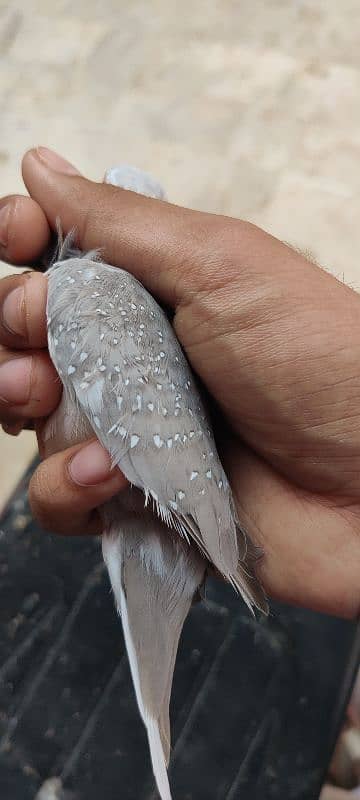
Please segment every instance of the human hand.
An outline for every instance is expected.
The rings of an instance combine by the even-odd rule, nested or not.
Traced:
[[[360,788],[355,789],[351,790],[347,790],[333,786],[329,784],[326,784],[323,788],[319,800],[355,800],[359,800],[360,796]]]
[[[80,248],[101,247],[105,261],[128,268],[161,302],[173,308],[175,330],[193,367],[215,399],[220,410],[221,455],[236,498],[240,520],[253,539],[263,547],[265,555],[258,572],[269,595],[337,614],[355,616],[360,608],[360,370],[360,296],[299,254],[254,226],[238,220],[188,210],[86,180],[68,166],[49,162],[46,150],[30,151],[23,160],[23,176],[31,198],[17,198],[14,216],[11,212],[15,199],[1,200],[0,209],[10,204],[7,242],[0,255],[13,263],[28,262],[43,252],[58,215],[65,232],[76,226]],[[27,300],[22,305],[18,294],[14,309],[20,334],[13,334],[1,324],[1,364],[7,363],[14,373],[6,378],[0,366],[0,394],[10,402],[0,402],[0,420],[15,427],[24,420],[44,417],[57,406],[61,389],[47,355],[45,317],[46,277],[34,273],[5,279],[0,284],[0,309],[6,314],[10,289],[23,286]],[[45,526],[61,532],[100,532],[95,509],[126,483],[119,470],[111,471],[107,454],[97,445],[98,460],[90,459],[99,475],[91,476],[92,486],[79,486],[71,475],[74,454],[83,449],[78,446],[44,460],[32,478],[29,490],[33,511]],[[31,393],[25,397],[25,365],[13,360],[29,348],[33,356]],[[14,317],[7,322],[14,329]]]

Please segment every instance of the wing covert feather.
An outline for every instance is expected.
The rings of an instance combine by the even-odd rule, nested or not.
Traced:
[[[168,319],[158,304],[139,282],[127,272],[84,257],[55,264],[50,271],[48,308],[51,356],[66,387],[71,391],[87,417],[96,435],[132,484],[144,491],[146,499],[152,497],[158,512],[168,523],[187,531],[218,570],[240,590],[248,603],[248,592],[243,593],[238,573],[239,555],[238,532],[229,485],[218,455],[212,431],[194,377]],[[66,287],[68,316],[58,298]]]

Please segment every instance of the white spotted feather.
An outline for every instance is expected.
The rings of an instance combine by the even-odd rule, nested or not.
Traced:
[[[239,591],[249,606],[262,605],[261,592],[251,596],[248,582],[244,587],[239,565],[246,551],[245,537],[239,530],[229,485],[218,455],[212,431],[192,373],[170,323],[161,308],[140,283],[129,273],[84,256],[55,263],[49,271],[49,294],[51,305],[51,321],[49,325],[49,344],[51,356],[63,380],[88,419],[96,434],[130,482],[155,499],[156,507],[165,509],[168,521],[176,519],[209,560]],[[75,276],[70,284],[69,275]]]

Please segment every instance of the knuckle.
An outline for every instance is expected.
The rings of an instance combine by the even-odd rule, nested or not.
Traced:
[[[186,247],[180,260],[182,264],[175,287],[176,306],[182,306],[186,305],[198,296],[207,296],[228,285],[238,278],[239,270],[239,240],[243,231],[245,223],[230,218],[205,214],[200,214],[193,218],[191,229],[191,235],[187,241]],[[183,241],[178,246],[184,247]],[[179,262],[179,253],[177,259]]]

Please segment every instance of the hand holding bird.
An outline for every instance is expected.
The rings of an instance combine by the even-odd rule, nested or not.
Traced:
[[[44,252],[57,217],[61,217],[65,233],[75,226],[83,253],[100,246],[106,263],[121,266],[137,278],[160,302],[174,311],[173,326],[188,360],[217,403],[216,431],[219,452],[232,489],[238,519],[265,554],[257,569],[268,594],[338,615],[357,616],[359,608],[360,453],[358,365],[360,357],[359,296],[306,258],[254,226],[240,220],[196,212],[87,180],[55,154],[41,148],[29,152],[23,160],[23,174],[30,196],[13,196],[0,199],[1,219],[8,221],[2,233],[1,258],[16,264],[30,263]],[[61,386],[47,352],[46,307],[47,279],[36,271],[0,280],[0,421],[9,432],[18,433],[24,425],[36,423],[41,451],[43,419],[53,413],[60,401]],[[64,533],[100,533],[104,526],[96,509],[127,488],[128,483],[100,443],[86,441],[90,429],[84,428],[80,442],[43,460],[31,479],[30,496],[33,511],[44,527]]]
[[[49,270],[47,312],[49,352],[63,385],[62,401],[45,426],[42,436],[46,455],[73,444],[94,432],[131,485],[99,509],[103,522],[103,551],[121,619],[140,713],[146,726],[154,774],[162,800],[171,800],[166,768],[170,754],[169,702],[177,648],[183,623],[210,563],[232,584],[249,606],[267,610],[266,600],[254,573],[255,549],[239,525],[229,484],[220,461],[210,424],[193,375],[171,325],[161,307],[131,274],[103,263],[96,252],[84,253],[72,251],[71,235],[62,244]],[[161,190],[149,176],[125,167],[109,172],[121,187],[161,196]]]

